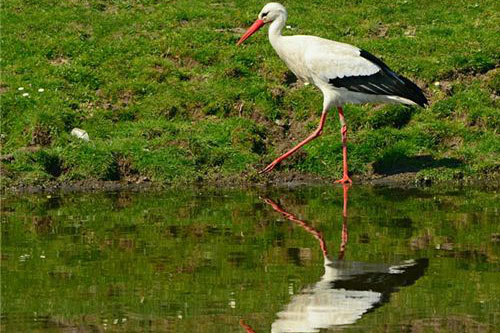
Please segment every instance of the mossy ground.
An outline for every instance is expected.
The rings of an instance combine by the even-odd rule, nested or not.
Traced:
[[[54,181],[67,182],[82,180],[150,180],[163,183],[182,183],[224,178],[258,180],[257,171],[306,136],[317,125],[323,98],[315,88],[295,81],[269,44],[264,32],[255,35],[241,47],[234,46],[244,28],[249,26],[263,5],[262,1],[48,1],[26,1],[10,0],[3,3],[1,59],[1,124],[2,186],[33,185]],[[306,1],[285,3],[289,11],[289,22],[284,34],[311,34],[357,45],[382,58],[391,68],[417,82],[425,91],[432,104],[426,109],[397,106],[346,106],[346,113],[349,129],[350,172],[366,177],[412,171],[419,177],[438,180],[487,178],[498,173],[500,168],[500,69],[500,6],[498,1],[375,1],[362,1]],[[284,172],[340,177],[341,172],[341,145],[337,115],[332,111],[322,137],[278,168]],[[90,143],[71,137],[70,132],[75,126],[89,132]]]

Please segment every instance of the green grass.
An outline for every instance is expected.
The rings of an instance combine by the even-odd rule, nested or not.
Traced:
[[[258,1],[210,2],[202,1],[22,1],[10,0],[3,3],[1,53],[1,154],[13,156],[2,160],[2,185],[37,184],[49,181],[150,179],[158,182],[179,183],[223,177],[248,177],[304,137],[316,126],[322,103],[322,94],[313,87],[298,87],[290,84],[290,75],[268,42],[264,31],[257,34],[241,47],[234,46],[242,32],[232,29],[249,27],[263,4]],[[353,174],[368,175],[372,172],[387,174],[409,170],[418,172],[418,176],[444,180],[476,178],[498,173],[500,162],[500,101],[500,44],[500,5],[494,0],[473,3],[466,1],[385,1],[339,1],[333,8],[331,2],[308,1],[288,3],[290,29],[285,29],[285,34],[311,34],[357,45],[379,56],[396,71],[418,82],[430,96],[431,106],[426,109],[410,109],[399,106],[346,106],[346,116],[350,131],[350,167]],[[339,124],[333,111],[323,137],[311,144],[298,156],[280,166],[281,170],[295,170],[305,173],[341,176],[341,158]],[[69,134],[74,127],[86,129],[91,139],[88,143],[74,138]],[[38,146],[39,150],[25,147]]]

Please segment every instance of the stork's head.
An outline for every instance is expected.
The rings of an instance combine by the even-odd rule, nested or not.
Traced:
[[[258,19],[262,20],[265,23],[269,23],[273,21],[277,18],[282,15],[287,16],[287,12],[284,6],[280,4],[275,2],[270,2],[272,3],[268,3],[263,7],[258,16]]]
[[[240,39],[237,44],[238,46],[242,43],[254,33],[267,23],[270,23],[277,19],[277,18],[282,17],[286,20],[287,16],[287,12],[284,6],[278,3],[272,2],[266,4],[259,13],[258,18],[253,24],[245,33]]]

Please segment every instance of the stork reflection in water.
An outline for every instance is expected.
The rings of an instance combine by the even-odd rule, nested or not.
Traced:
[[[331,259],[326,242],[321,232],[309,224],[283,208],[276,202],[266,198],[264,201],[290,221],[302,228],[316,239],[323,255],[324,263],[324,273],[316,284],[305,287],[297,294],[293,296],[288,304],[277,315],[277,319],[272,323],[271,332],[320,332],[320,330],[336,326],[353,324],[369,311],[389,301],[390,294],[396,291],[401,287],[411,285],[423,275],[428,264],[428,259],[410,260],[397,264],[357,262],[344,260],[348,239],[347,206],[349,185],[343,183],[343,219],[340,246],[337,259]],[[240,325],[249,333],[256,333],[250,325],[241,320]]]

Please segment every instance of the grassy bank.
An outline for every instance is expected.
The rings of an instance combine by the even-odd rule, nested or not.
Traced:
[[[49,181],[107,180],[152,181],[174,183],[230,178],[252,181],[260,179],[256,172],[305,136],[317,125],[323,97],[315,88],[296,81],[272,50],[263,31],[241,47],[234,47],[244,28],[249,26],[263,5],[262,1],[65,1],[4,1],[2,10],[1,81],[1,124],[2,186],[45,183]],[[379,56],[395,70],[416,81],[426,92],[432,104],[426,109],[391,106],[347,106],[346,116],[350,130],[350,165],[352,173],[363,176],[388,175],[411,171],[419,178],[440,180],[484,178],[499,173],[500,157],[500,69],[500,13],[498,1],[378,1],[337,1],[333,9],[331,1],[307,1],[285,3],[289,11],[287,34],[311,34],[357,45]],[[332,112],[323,136],[278,168],[284,172],[341,176],[341,145],[337,116]],[[86,142],[69,135],[75,126],[88,132],[91,141]]]

